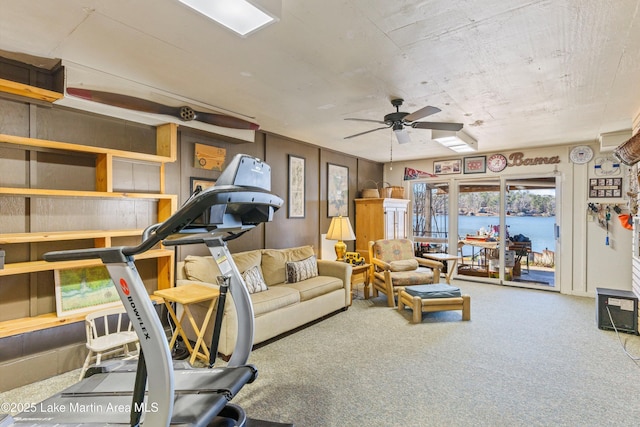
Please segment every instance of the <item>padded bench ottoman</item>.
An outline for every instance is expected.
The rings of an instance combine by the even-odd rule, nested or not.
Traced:
[[[410,286],[398,289],[398,311],[403,311],[406,306],[412,308],[413,312],[412,319],[412,323],[422,323],[422,312],[430,312],[454,310],[462,310],[462,320],[466,321],[470,320],[470,295],[462,295],[459,288],[445,284],[434,284],[432,285],[422,285]]]

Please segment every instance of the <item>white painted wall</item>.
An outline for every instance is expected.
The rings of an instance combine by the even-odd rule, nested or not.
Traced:
[[[453,187],[457,180],[487,177],[494,178],[504,176],[509,178],[521,175],[542,174],[555,174],[560,177],[561,185],[559,196],[561,253],[557,254],[558,285],[561,293],[584,296],[595,296],[595,287],[601,287],[631,290],[631,244],[632,232],[623,228],[613,211],[610,226],[610,246],[605,245],[606,231],[595,223],[588,221],[587,210],[587,202],[602,203],[621,203],[627,206],[628,169],[623,166],[618,177],[623,177],[623,197],[616,199],[588,198],[589,178],[595,176],[594,170],[595,160],[602,156],[607,156],[612,153],[600,153],[597,144],[586,144],[593,148],[595,155],[589,163],[581,165],[571,163],[568,156],[571,148],[585,143],[576,143],[571,145],[521,150],[526,158],[560,156],[560,163],[525,166],[510,166],[501,172],[469,175],[462,174],[441,176],[430,180],[450,180]],[[390,171],[390,164],[385,164],[384,180],[394,185],[404,185],[406,196],[410,196],[410,181],[403,181],[404,168],[408,167],[433,173],[433,160],[461,159],[465,156],[453,155],[444,159],[430,159],[401,162],[394,162]],[[508,159],[512,152],[502,152]],[[494,153],[486,153],[487,157]]]

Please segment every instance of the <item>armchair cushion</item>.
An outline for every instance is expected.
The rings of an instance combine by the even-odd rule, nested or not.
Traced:
[[[414,259],[406,259],[404,260],[392,261],[389,263],[390,269],[393,272],[409,271],[413,271],[417,269],[419,265],[418,261]]]
[[[415,257],[413,249],[413,244],[411,240],[405,239],[394,239],[390,240],[377,240],[374,249],[376,258],[385,262],[389,263],[393,261],[397,261],[411,259]]]
[[[393,272],[390,277],[393,287],[402,286],[406,286],[421,285],[433,282],[433,271],[414,270],[410,271]],[[384,272],[375,272],[374,277],[384,283],[385,279]]]

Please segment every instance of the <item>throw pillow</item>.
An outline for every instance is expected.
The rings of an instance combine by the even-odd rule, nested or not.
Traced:
[[[405,260],[393,261],[389,263],[390,265],[390,270],[394,272],[407,271],[412,271],[418,269],[419,263],[414,259],[407,259]]]
[[[303,260],[287,262],[285,266],[286,272],[286,283],[294,283],[314,277],[318,276],[317,261],[315,255],[313,255]]]
[[[254,266],[246,270],[242,275],[243,279],[250,294],[257,293],[262,291],[266,291],[268,288],[264,281],[261,273],[259,267]]]

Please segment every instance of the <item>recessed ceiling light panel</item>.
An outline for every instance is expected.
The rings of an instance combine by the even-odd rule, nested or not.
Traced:
[[[271,15],[245,0],[178,0],[182,3],[244,37],[276,21],[276,17]]]

